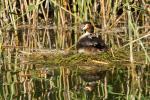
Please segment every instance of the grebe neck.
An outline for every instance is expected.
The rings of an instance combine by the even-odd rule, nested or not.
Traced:
[[[84,33],[83,35],[81,35],[79,39],[83,38],[91,34],[90,32],[88,32]]]

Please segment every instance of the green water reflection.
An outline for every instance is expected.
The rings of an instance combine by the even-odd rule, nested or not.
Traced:
[[[131,72],[133,71],[126,68],[127,69],[122,69],[114,68],[113,70],[99,71],[92,70],[87,72],[80,71],[79,67],[78,66],[70,69],[62,66],[56,66],[59,68],[50,68],[50,66],[35,64],[34,65],[30,64],[22,64],[24,65],[20,65],[18,70],[14,70],[2,69],[0,76],[1,81],[0,82],[0,90],[1,98],[7,100],[13,99],[30,100],[34,98],[41,100],[83,100],[81,99],[90,100],[108,99],[110,100],[114,99],[114,100],[118,99],[122,100],[127,99],[131,100],[132,98],[148,100],[149,96],[149,87],[150,83],[149,74],[149,66],[144,65],[136,66],[136,72]],[[8,66],[3,64],[1,68]],[[9,66],[13,67],[13,63]]]

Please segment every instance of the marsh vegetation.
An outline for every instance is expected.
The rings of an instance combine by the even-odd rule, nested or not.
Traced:
[[[114,100],[149,100],[150,98],[150,44],[150,4],[149,0],[0,0],[0,99],[5,100],[12,100],[16,99],[23,100],[29,100],[33,99],[44,100],[99,100],[103,99]],[[89,21],[94,25],[95,33],[101,35],[103,39],[110,49],[109,51],[94,55],[77,54],[76,51],[75,45],[79,37],[82,33],[80,26],[83,21]]]

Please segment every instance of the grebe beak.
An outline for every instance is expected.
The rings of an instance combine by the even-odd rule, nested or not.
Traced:
[[[86,26],[85,24],[82,28],[83,33],[84,31],[85,33],[88,27],[87,23]]]
[[[87,30],[88,26],[87,24],[83,26],[85,27],[82,28],[83,31]]]
[[[86,32],[85,25],[82,25],[81,28],[82,32]]]

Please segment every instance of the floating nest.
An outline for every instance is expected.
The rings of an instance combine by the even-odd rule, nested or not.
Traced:
[[[36,63],[43,64],[47,64],[51,66],[63,66],[67,67],[80,66],[78,67],[82,66],[81,68],[88,70],[89,69],[91,70],[92,68],[96,69],[95,68],[101,69],[100,68],[104,69],[107,68],[111,68],[115,66],[124,67],[124,65],[130,64],[129,57],[130,57],[129,53],[130,52],[126,50],[122,50],[115,52],[110,51],[98,53],[99,54],[93,55],[81,54],[77,53],[74,51],[55,50],[38,50],[40,51],[36,51],[28,53],[29,52],[21,51],[21,53],[25,56],[22,56],[26,59],[22,59],[25,61],[33,63],[32,64]],[[139,52],[141,53],[137,52],[134,54],[135,58],[135,64],[143,64],[145,60],[145,57],[142,55],[145,53]]]
[[[93,81],[101,79],[105,79],[104,78],[109,72],[110,76],[111,74],[115,68],[120,69],[128,69],[128,68],[130,65],[129,57],[129,53],[126,49],[126,51],[120,50],[122,51],[112,52],[113,51],[102,52],[95,55],[89,55],[76,53],[75,51],[71,51],[67,52],[62,50],[41,50],[37,51],[31,52],[30,53],[23,51],[21,51],[23,57],[20,57],[20,61],[23,62],[27,62],[33,64],[37,64],[43,66],[43,65],[47,65],[47,67],[52,68],[66,67],[72,70],[73,70],[76,68],[80,69],[78,71],[82,78],[87,81]],[[144,59],[144,56],[141,55],[144,53],[137,53],[133,55],[136,55],[136,59],[135,64],[142,64],[142,63]],[[138,61],[142,61],[142,62],[138,62]],[[25,57],[24,58],[24,59],[21,58]]]
[[[25,60],[29,62],[43,64],[47,64],[51,66],[63,66],[68,67],[79,66],[79,68],[88,70],[89,68],[91,71],[92,67],[94,69],[96,68],[101,69],[106,69],[111,68],[115,66],[123,66],[123,63],[121,62],[127,62],[129,61],[123,59],[128,59],[126,53],[122,52],[117,53],[113,53],[110,51],[98,53],[99,54],[93,55],[79,54],[74,51],[70,51],[68,52],[61,50],[52,50],[48,51],[44,50],[39,50],[41,51],[37,51],[30,53],[26,53],[28,52],[21,51],[21,53],[25,55]]]

